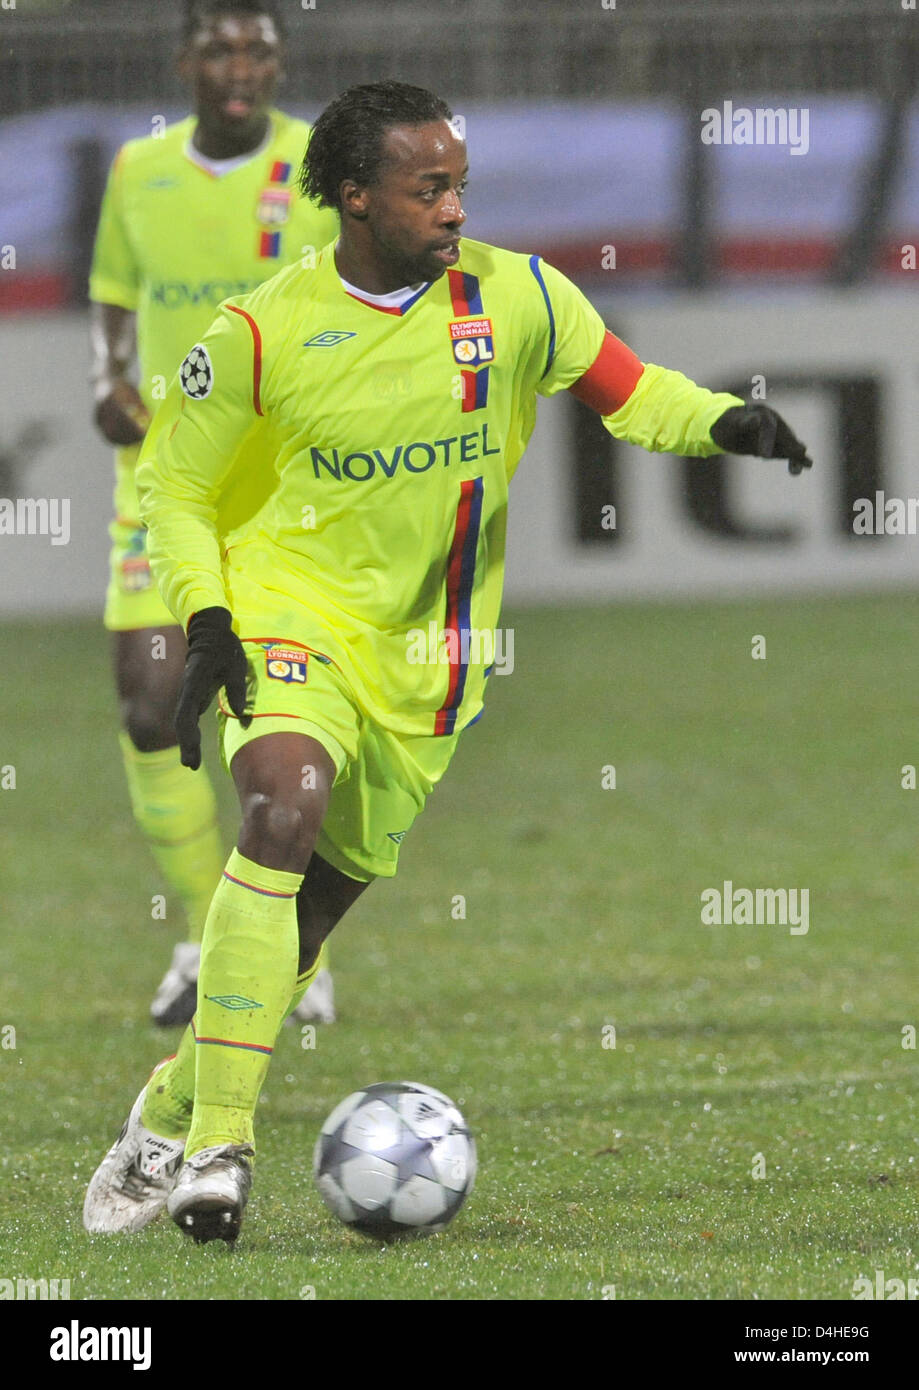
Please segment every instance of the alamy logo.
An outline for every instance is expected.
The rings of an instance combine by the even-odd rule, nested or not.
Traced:
[[[910,1278],[905,1281],[895,1277],[887,1278],[883,1269],[874,1269],[874,1281],[865,1276],[860,1276],[853,1281],[852,1299],[860,1300],[898,1301],[919,1299],[919,1278]]]
[[[357,336],[355,332],[327,330],[316,335],[303,343],[303,347],[329,347],[334,346],[343,341]]]
[[[408,646],[406,657],[409,664],[482,664],[486,669],[486,674],[512,675],[514,668],[514,628],[479,629],[474,627],[442,629],[431,619],[426,632],[423,628],[410,628],[405,635]]]
[[[888,497],[884,491],[876,491],[874,498],[860,497],[853,501],[853,517],[852,530],[854,535],[916,535],[919,528],[919,498],[911,497],[906,498]]]
[[[132,1361],[134,1370],[148,1370],[151,1364],[151,1327],[81,1327],[78,1320],[73,1319],[68,1326],[59,1326],[51,1329],[50,1359],[58,1361]]]
[[[726,100],[721,108],[707,108],[701,112],[702,127],[701,136],[702,143],[720,145],[772,145],[787,146],[791,155],[805,155],[809,149],[809,108],[734,108],[732,101]]]
[[[724,881],[722,888],[705,888],[701,894],[701,922],[706,925],[788,925],[790,934],[797,935],[807,934],[809,927],[809,889],[761,888],[754,889],[734,888],[732,881]]]
[[[34,1279],[19,1276],[15,1279],[9,1278],[0,1278],[0,1300],[69,1300],[71,1296],[70,1289],[70,1278]]]
[[[49,536],[52,545],[67,545],[70,538],[70,498],[0,498],[0,537],[16,535],[34,535]]]

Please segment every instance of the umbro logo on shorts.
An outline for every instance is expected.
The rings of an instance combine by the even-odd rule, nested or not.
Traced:
[[[303,347],[331,347],[356,336],[356,332],[327,330],[319,333],[309,340],[303,343]]]

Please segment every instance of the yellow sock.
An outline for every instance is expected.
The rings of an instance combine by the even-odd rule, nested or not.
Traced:
[[[142,1123],[155,1134],[172,1139],[185,1139],[190,1129],[194,1100],[196,1061],[196,1045],[194,1025],[185,1029],[176,1054],[156,1073],[155,1082],[149,1086],[142,1110]],[[317,960],[298,977],[293,993],[284,1012],[285,1019],[294,1010],[320,970],[327,967],[327,951],[324,943]]]
[[[193,773],[181,765],[178,747],[139,753],[124,730],[119,735],[133,812],[169,889],[179,897],[188,920],[186,940],[200,942],[209,907],[223,867],[224,855],[220,842],[215,796],[210,782],[203,769]]]
[[[297,983],[298,939],[296,897],[303,875],[261,867],[233,849],[215,893],[205,928],[198,986],[198,1006],[194,1026],[197,1045],[194,1110],[185,1156],[219,1143],[252,1143],[254,1111],[280,1026]]]
[[[142,1124],[156,1135],[175,1140],[185,1139],[190,1126],[193,1107],[195,1072],[195,1040],[193,1027],[189,1026],[185,1029],[176,1054],[151,1078],[141,1113]]]

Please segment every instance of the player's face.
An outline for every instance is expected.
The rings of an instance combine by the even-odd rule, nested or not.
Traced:
[[[279,34],[269,16],[226,14],[205,20],[190,41],[182,57],[180,69],[193,86],[197,116],[212,129],[239,136],[262,127],[281,74],[281,50]]]
[[[390,266],[403,285],[437,279],[459,259],[460,230],[466,218],[461,206],[468,168],[465,143],[446,120],[417,126],[394,126],[385,133],[380,182],[362,191],[366,199],[366,217],[378,256]]]

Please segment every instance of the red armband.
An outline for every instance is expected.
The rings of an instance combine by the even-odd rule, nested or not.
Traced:
[[[614,413],[627,401],[644,370],[644,365],[631,349],[608,330],[599,352],[592,366],[568,390],[582,402],[602,415]]]

